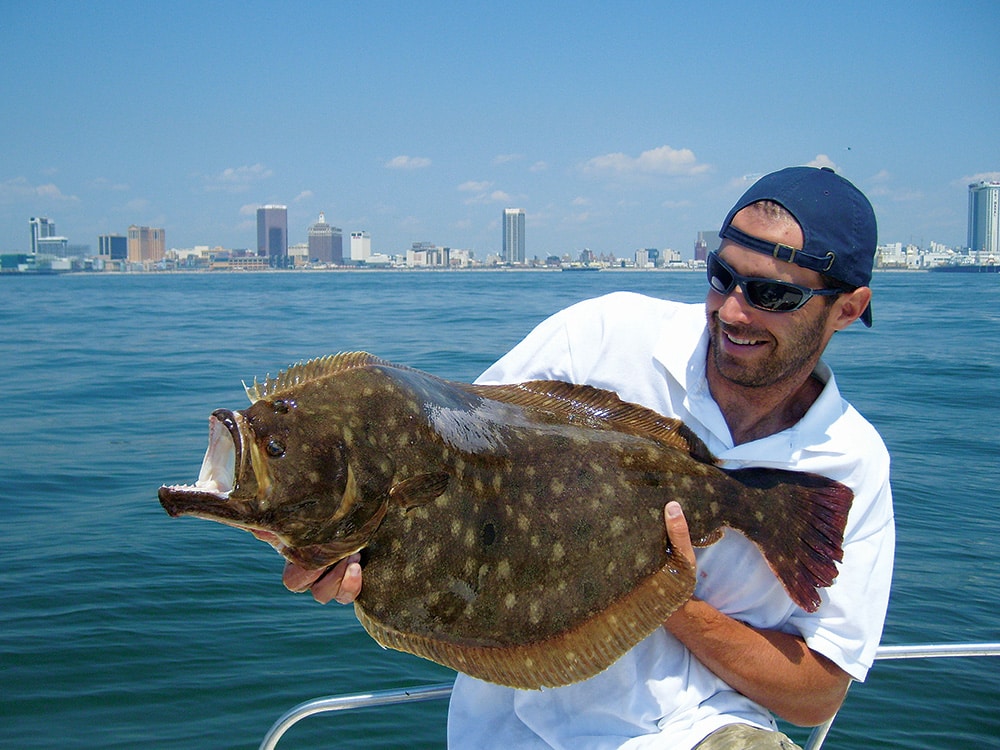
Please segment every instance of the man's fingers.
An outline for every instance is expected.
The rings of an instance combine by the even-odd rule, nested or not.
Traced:
[[[319,578],[327,571],[325,569],[309,570],[300,567],[289,562],[286,562],[282,578],[284,585],[291,591],[298,593],[303,593]]]
[[[671,545],[694,566],[695,562],[694,548],[691,542],[688,526],[679,503],[672,501],[665,506],[664,515],[668,537]]]
[[[283,574],[283,583],[290,590],[300,593],[310,589],[315,600],[325,604],[334,599],[343,604],[351,603],[359,595],[361,588],[361,579],[360,554],[355,553],[328,569],[307,570],[291,563],[286,564]]]
[[[360,554],[356,553],[341,561],[327,571],[310,586],[314,600],[324,604],[334,600],[342,604],[352,603],[360,592],[361,580]]]

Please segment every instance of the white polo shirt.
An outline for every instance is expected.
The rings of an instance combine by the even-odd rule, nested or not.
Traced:
[[[810,648],[828,657],[856,680],[864,680],[879,644],[888,601],[895,539],[887,451],[875,429],[841,397],[830,369],[822,362],[815,371],[826,387],[799,424],[774,435],[735,447],[721,411],[709,393],[705,371],[708,340],[704,305],[686,305],[629,293],[616,293],[574,305],[546,320],[479,378],[479,383],[506,383],[537,379],[557,379],[615,390],[621,398],[683,420],[730,469],[759,466],[814,472],[846,484],[855,493],[845,532],[844,558],[833,586],[821,591],[822,603],[815,613],[806,613],[792,602],[756,547],[739,533],[727,530],[721,542],[696,551],[698,575],[696,595],[726,614],[752,626],[799,634]],[[590,679],[561,688],[532,691],[515,690],[458,675],[451,701],[448,726],[449,747],[459,750],[546,748],[585,750],[656,748],[686,750],[720,727],[737,722],[774,728],[769,711],[729,687],[701,664],[662,627],[603,672]]]

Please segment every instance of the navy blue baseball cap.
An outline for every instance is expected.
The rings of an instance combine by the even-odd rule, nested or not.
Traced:
[[[786,168],[762,177],[747,190],[726,217],[718,236],[746,247],[821,273],[853,287],[869,286],[877,245],[877,230],[875,214],[869,200],[853,184],[830,169],[803,166]],[[800,226],[804,237],[803,248],[796,248],[763,240],[745,233],[730,225],[736,213],[751,204],[763,200],[769,200],[780,204],[792,214]],[[870,327],[873,321],[870,304],[861,315],[862,322]]]

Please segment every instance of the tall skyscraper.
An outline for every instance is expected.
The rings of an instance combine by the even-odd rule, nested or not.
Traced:
[[[99,258],[106,261],[111,261],[126,260],[128,252],[127,236],[109,234],[99,236]]]
[[[367,262],[371,255],[371,239],[369,233],[365,231],[352,232],[350,238],[350,258],[352,262]]]
[[[525,263],[525,213],[523,209],[505,209],[503,216],[503,260],[508,263]]]
[[[257,233],[258,237],[257,246],[258,255],[268,257],[271,268],[282,268],[288,266],[287,206],[281,205],[266,205],[257,209]]]
[[[32,255],[37,255],[39,251],[39,240],[56,236],[55,224],[48,219],[43,217],[31,217],[29,223],[31,238],[30,251]]]
[[[996,255],[1000,254],[1000,181],[985,181],[969,184],[968,241],[969,251]]]
[[[153,228],[142,226],[132,225],[128,228],[127,237],[127,258],[129,262],[141,263],[146,262],[157,262],[163,259],[165,255],[165,230],[161,228]]]
[[[717,251],[721,245],[721,240],[718,235],[718,230],[706,230],[697,232],[695,247],[694,260],[699,261],[706,261],[708,253]]]
[[[326,223],[324,213],[320,213],[318,222],[310,226],[308,232],[308,254],[309,260],[321,263],[331,263],[339,265],[343,263],[343,241],[341,229]]]

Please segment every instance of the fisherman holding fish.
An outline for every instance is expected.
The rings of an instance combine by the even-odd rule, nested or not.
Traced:
[[[458,674],[448,715],[450,748],[590,748],[763,749],[796,747],[776,726],[772,713],[796,725],[819,725],[837,711],[852,680],[864,680],[877,649],[888,601],[895,542],[887,452],[876,430],[843,399],[822,354],[833,335],[859,319],[868,327],[872,322],[870,281],[877,240],[875,216],[870,203],[854,185],[827,169],[794,166],[765,176],[748,189],[722,222],[720,249],[707,258],[709,291],[704,305],[687,305],[622,292],[579,303],[546,320],[478,379],[480,383],[514,383],[532,380],[562,380],[616,391],[622,399],[683,420],[727,469],[766,467],[820,474],[848,486],[854,495],[843,538],[843,559],[832,587],[821,589],[819,607],[809,612],[791,600],[762,554],[743,535],[727,530],[720,542],[695,550],[681,506],[671,501],[663,511],[669,542],[697,567],[696,593],[658,629],[599,675],[555,689],[517,690]],[[362,590],[360,557],[354,554],[324,573],[288,564],[283,580],[294,591],[310,586],[318,601],[352,602]],[[780,514],[760,523],[782,525]]]

